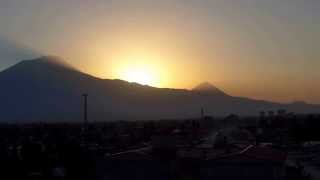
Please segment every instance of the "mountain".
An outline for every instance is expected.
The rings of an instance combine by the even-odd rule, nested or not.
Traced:
[[[158,88],[151,87],[119,80],[102,79],[89,75],[78,70],[65,62],[59,58],[51,56],[47,56],[36,59],[23,61],[1,72],[0,77],[1,90],[0,97],[0,122],[17,122],[22,123],[39,121],[52,122],[65,121],[72,122],[81,121],[83,112],[83,93],[88,93],[89,121],[130,120],[167,119],[176,118],[188,118],[200,116],[200,110],[203,106],[207,114],[218,116],[224,116],[232,113],[242,115],[256,115],[262,110],[269,110],[286,109],[293,112],[302,113],[320,112],[320,105],[310,105],[303,103],[283,104],[238,97],[234,97],[226,94],[222,91],[207,83],[200,85],[193,90]]]
[[[203,94],[219,96],[228,96],[228,95],[213,85],[208,82],[204,82],[198,85],[194,88],[193,87],[193,91]]]

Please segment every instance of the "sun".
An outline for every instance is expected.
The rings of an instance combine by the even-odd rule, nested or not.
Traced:
[[[128,63],[119,70],[118,77],[119,78],[126,81],[131,82],[139,83],[139,84],[157,87],[161,86],[160,85],[160,76],[157,70],[158,69],[151,66],[152,65],[144,64],[132,64]]]
[[[112,69],[112,73],[113,77],[117,79],[121,79],[126,81],[154,87],[162,87],[165,79],[166,79],[166,72],[164,66],[161,62],[160,56],[155,54],[148,53],[147,51],[135,51],[130,53],[128,52],[124,52],[118,55],[113,55],[112,61],[113,61]]]
[[[131,82],[135,82],[144,85],[156,86],[158,85],[155,74],[152,70],[148,69],[145,68],[147,67],[133,67],[128,69],[124,72],[124,74],[123,79],[128,81]]]

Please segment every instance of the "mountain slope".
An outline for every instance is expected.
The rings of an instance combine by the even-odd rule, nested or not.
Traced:
[[[198,117],[201,106],[205,108],[206,113],[218,116],[227,115],[231,113],[235,113],[241,115],[255,115],[262,110],[275,110],[281,108],[300,113],[303,112],[320,112],[320,106],[299,103],[291,104],[281,104],[264,101],[253,100],[245,98],[235,97],[227,95],[213,86],[205,85],[210,88],[199,87],[194,90],[170,89],[164,89],[145,86],[120,80],[110,80],[97,78],[79,71],[55,57],[44,57],[34,60],[23,61],[0,73],[1,94],[0,95],[0,121],[5,122],[23,122],[44,121],[48,122],[67,121],[81,121],[82,117],[82,93],[89,93],[89,119],[93,121],[116,120],[137,120]]]

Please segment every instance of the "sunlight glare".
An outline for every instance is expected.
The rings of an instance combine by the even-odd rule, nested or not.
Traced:
[[[155,74],[149,69],[145,67],[129,67],[128,69],[124,71],[123,79],[126,80],[130,82],[134,82],[145,85],[156,86],[158,85],[157,82]]]

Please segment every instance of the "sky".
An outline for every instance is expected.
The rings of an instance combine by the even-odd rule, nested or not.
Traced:
[[[204,81],[210,82],[227,93],[232,95],[283,102],[304,101],[311,103],[320,103],[320,74],[318,70],[320,66],[320,0],[160,0],[54,0],[0,0],[0,70],[5,69],[23,59],[33,58],[42,55],[54,55],[59,56],[69,63],[85,72],[103,78],[128,80],[134,72],[140,76],[148,76],[147,80],[152,81],[154,86],[160,87],[183,88],[189,89]]]

